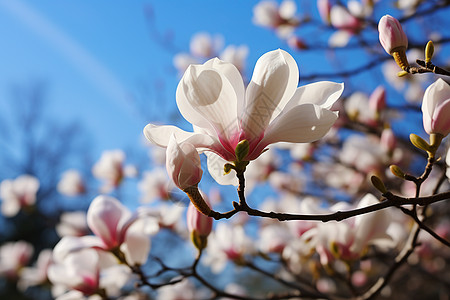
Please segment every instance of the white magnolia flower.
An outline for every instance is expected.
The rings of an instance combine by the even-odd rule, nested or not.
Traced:
[[[290,36],[298,25],[300,24],[300,20],[296,16],[297,10],[297,6],[295,2],[291,0],[283,0],[279,6],[275,1],[265,0],[267,1],[262,1],[255,5],[253,9],[253,23],[259,26],[268,28],[275,29],[277,33],[280,38],[286,38]]]
[[[102,191],[106,193],[118,186],[121,182],[124,176],[124,169],[123,165],[125,158],[125,153],[121,150],[111,150],[109,151],[104,151],[101,156],[98,162],[93,166],[92,171],[93,175],[97,178],[105,181],[105,185],[102,187]]]
[[[47,279],[47,272],[48,268],[52,262],[52,249],[45,249],[40,252],[37,260],[35,266],[31,267],[26,267],[22,269],[20,278],[18,283],[18,287],[24,292],[28,287],[40,285],[46,283]]]
[[[174,126],[158,126],[150,124],[145,127],[144,134],[153,143],[166,148],[171,135],[175,135],[176,140],[180,143],[186,141],[192,144],[200,151],[208,151],[208,168],[213,177],[221,184],[235,184],[234,176],[223,177],[223,169],[224,161],[236,161],[235,149],[238,143],[246,139],[249,143],[249,153],[243,160],[250,161],[256,159],[268,145],[280,142],[302,143],[315,141],[323,137],[336,121],[338,114],[329,109],[341,94],[343,89],[343,84],[328,82],[318,82],[297,88],[299,74],[296,62],[287,52],[279,49],[265,54],[257,61],[250,85],[245,89],[242,77],[235,66],[215,58],[202,65],[190,65],[177,87],[177,106],[186,120],[193,124],[194,132],[186,132]]]
[[[138,190],[141,192],[140,203],[151,203],[157,200],[166,200],[170,198],[169,194],[171,190],[170,185],[170,181],[167,172],[164,168],[158,167],[148,171],[144,171],[141,179],[138,184]]]
[[[33,176],[29,175],[22,175],[13,180],[8,179],[4,180],[0,183],[0,197],[2,200],[1,211],[4,216],[11,217],[15,216],[19,212],[21,208],[31,206],[35,204],[36,200],[36,196],[39,189],[40,184],[37,178]]]
[[[75,211],[73,212],[66,212],[62,213],[60,217],[60,222],[56,226],[56,231],[60,237],[69,236],[81,236],[86,235],[89,231],[86,217],[86,213],[82,211]]]
[[[242,226],[234,226],[223,223],[219,223],[208,239],[207,254],[205,258],[205,263],[211,266],[212,271],[215,273],[222,271],[228,260],[235,261],[242,259],[243,255],[253,251],[253,245],[251,239],[246,235]]]
[[[33,253],[33,246],[25,241],[19,241],[15,242],[8,242],[0,247],[0,277],[5,277],[14,280],[18,279],[23,267],[27,265]]]
[[[81,194],[85,192],[85,185],[82,176],[79,171],[71,169],[66,171],[62,174],[61,180],[58,182],[57,187],[58,192],[64,195],[69,196],[76,196]]]

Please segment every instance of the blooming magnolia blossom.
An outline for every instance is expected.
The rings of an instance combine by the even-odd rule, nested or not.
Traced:
[[[347,45],[353,35],[357,34],[361,30],[362,26],[362,22],[356,17],[346,8],[340,5],[333,5],[330,11],[330,21],[332,26],[338,30],[331,35],[328,42],[330,46],[337,47],[343,47]]]
[[[13,180],[7,179],[3,180],[0,184],[0,197],[2,200],[1,207],[1,211],[4,216],[11,217],[15,216],[19,212],[21,208],[28,207],[34,205],[36,201],[36,196],[40,185],[39,181],[36,177],[29,175],[22,175]]]
[[[99,288],[100,272],[98,251],[91,249],[84,249],[70,254],[69,254],[61,261],[57,261],[48,268],[48,277],[53,284],[60,284],[70,289],[76,290],[81,292],[85,295],[91,295],[97,292]]]
[[[58,192],[64,195],[69,196],[76,196],[81,194],[85,192],[85,185],[82,177],[79,171],[75,170],[68,170],[63,173],[60,181],[58,182],[57,187]]]
[[[161,167],[156,167],[149,171],[144,171],[141,179],[138,184],[138,189],[141,193],[140,202],[143,203],[150,203],[155,201],[158,199],[162,200],[166,200],[170,198],[171,189],[169,185],[170,180],[167,175],[167,171]]]
[[[18,279],[23,267],[27,265],[30,260],[33,253],[33,246],[25,241],[19,241],[15,242],[10,242],[6,243],[0,247],[0,277],[5,277],[12,280]]]
[[[67,236],[81,236],[86,235],[89,231],[86,218],[86,213],[83,211],[75,211],[73,212],[66,212],[62,213],[60,217],[60,222],[56,226],[56,231],[60,237]]]
[[[246,235],[242,226],[234,226],[224,223],[219,223],[215,229],[211,234],[209,238],[209,242],[207,248],[207,255],[205,258],[205,264],[210,265],[213,272],[216,273],[222,271],[228,261],[238,261],[242,259],[243,255],[249,253],[254,250],[251,239]]]
[[[425,130],[428,134],[435,133],[447,136],[450,131],[450,85],[440,78],[426,89],[423,99],[422,105],[423,123]]]
[[[284,38],[289,37],[300,23],[299,19],[296,16],[297,10],[297,6],[295,2],[291,0],[285,0],[279,5],[274,1],[262,1],[255,5],[253,9],[253,23],[256,25],[268,28],[275,29],[279,37]]]
[[[121,245],[124,242],[126,233],[128,229],[133,223],[137,219],[137,215],[132,213],[115,198],[107,196],[97,196],[92,202],[87,213],[87,222],[89,227],[102,242],[101,248],[109,250]]]
[[[202,63],[211,58],[217,56],[223,60],[231,63],[235,65],[242,74],[245,69],[245,64],[248,54],[248,47],[244,45],[237,46],[233,45],[229,45],[222,50],[224,42],[223,36],[219,35],[211,36],[209,33],[201,32],[192,36],[190,43],[190,53],[180,53],[176,54],[172,62],[181,75],[191,64],[197,64]]]
[[[281,142],[303,143],[317,140],[324,136],[336,121],[338,114],[329,109],[342,93],[343,85],[331,82],[318,82],[297,88],[299,75],[297,65],[293,57],[283,50],[275,50],[265,54],[257,61],[250,85],[245,90],[243,80],[237,69],[231,64],[215,58],[202,65],[190,65],[177,87],[177,104],[182,116],[194,126],[194,132],[186,132],[174,126],[158,126],[150,124],[145,127],[144,134],[152,143],[167,148],[171,135],[175,136],[178,143],[189,142],[200,151],[208,150],[208,168],[213,177],[221,184],[235,184],[234,178],[223,179],[223,169],[219,172],[213,166],[223,166],[224,160],[232,162],[236,160],[235,148],[240,141],[245,140],[249,141],[249,153],[243,160],[250,161],[256,159],[269,144]]]
[[[48,279],[47,275],[47,271],[52,262],[52,249],[43,249],[39,254],[38,258],[34,267],[26,267],[22,269],[19,281],[18,286],[21,290],[25,290],[29,287],[38,285],[45,284]]]
[[[93,166],[92,171],[93,175],[97,178],[105,181],[105,184],[101,187],[101,191],[105,193],[109,192],[120,184],[122,180],[125,176],[130,177],[134,177],[137,172],[136,167],[129,165],[124,166],[124,162],[126,157],[124,152],[121,150],[110,150],[103,152],[98,162]]]

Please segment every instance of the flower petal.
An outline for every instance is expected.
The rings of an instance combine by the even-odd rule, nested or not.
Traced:
[[[212,152],[205,152],[207,159],[207,164],[208,170],[210,174],[216,181],[218,183],[222,185],[233,185],[237,186],[238,184],[235,171],[233,170],[228,174],[224,174],[224,165],[228,162],[218,155]]]
[[[181,113],[185,119],[194,125],[207,129],[212,135],[211,128],[212,126],[219,137],[225,137],[229,140],[236,132],[238,128],[237,109],[238,96],[234,87],[228,79],[221,71],[222,67],[218,70],[207,67],[211,64],[215,64],[212,62],[207,65],[191,65],[186,72],[177,88],[177,104]],[[231,71],[226,74],[230,75]],[[238,90],[242,87],[239,85]]]
[[[214,143],[215,143],[214,139],[206,134],[193,132],[188,132],[181,129],[175,126],[168,125],[164,126],[159,126],[151,124],[147,124],[144,129],[144,134],[149,141],[159,146],[163,147],[167,147],[170,138],[173,134],[179,143],[185,142],[189,142],[198,148],[212,148]]]
[[[327,81],[321,81],[298,87],[295,92],[293,98],[285,105],[284,111],[288,111],[295,106],[306,103],[310,103],[318,105],[329,110],[332,106],[338,99],[342,93],[344,88],[344,84]]]
[[[246,99],[245,108],[240,116],[242,121],[242,127],[245,133],[245,137],[250,139],[261,135],[267,127],[271,120],[273,120],[282,110],[294,93],[297,87],[299,78],[298,66],[290,54],[280,49],[264,54],[257,62],[253,74],[252,79],[246,91]]]
[[[307,143],[315,141],[323,137],[329,130],[332,127],[338,116],[338,113],[325,109],[313,104],[303,104],[298,106],[297,106],[279,116],[272,122],[267,130],[263,139],[258,146],[263,148],[269,144],[280,142]]]

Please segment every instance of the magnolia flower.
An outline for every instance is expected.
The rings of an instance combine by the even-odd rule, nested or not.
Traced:
[[[447,136],[450,131],[450,85],[440,78],[427,88],[424,95],[422,104],[423,124],[426,132],[429,134],[435,133],[440,134],[444,137]]]
[[[76,196],[81,194],[85,192],[85,187],[82,176],[81,175],[77,170],[68,170],[63,173],[60,181],[58,182],[57,187],[58,192],[64,195],[69,196]]]
[[[362,25],[361,21],[348,11],[348,9],[340,5],[333,5],[330,11],[330,21],[332,26],[338,30],[330,36],[329,41],[329,45],[335,47],[343,47],[347,45],[353,35],[358,33],[361,29]]]
[[[101,241],[101,248],[109,250],[121,245],[124,242],[126,233],[128,229],[133,223],[137,219],[137,215],[132,213],[115,198],[107,196],[97,196],[92,202],[87,213],[87,222],[89,227],[93,232]]]
[[[240,141],[247,140],[249,144],[248,155],[242,160],[249,161],[256,159],[269,144],[281,142],[303,143],[318,140],[326,134],[339,116],[329,109],[339,97],[344,85],[330,82],[318,82],[297,88],[298,78],[298,70],[296,62],[288,53],[282,50],[276,50],[264,54],[257,62],[250,84],[245,91],[243,80],[237,69],[231,64],[215,58],[202,65],[190,65],[177,87],[177,104],[181,114],[194,126],[194,132],[186,132],[174,126],[158,126],[150,124],[145,127],[144,134],[153,143],[166,148],[173,134],[179,143],[188,142],[200,151],[208,150],[208,168],[213,177],[221,184],[235,184],[234,178],[224,179],[223,174],[224,160],[232,162],[236,160],[235,148]]]
[[[201,180],[203,172],[201,166],[200,158],[195,146],[188,142],[178,144],[174,136],[172,136],[167,146],[166,159],[166,168],[169,175],[172,179],[176,186],[183,190],[189,187],[197,185]]]
[[[15,280],[18,278],[23,267],[27,265],[30,260],[33,253],[33,246],[25,241],[19,241],[15,242],[10,242],[6,243],[0,247],[0,277],[4,277]]]
[[[18,284],[19,288],[24,291],[29,287],[38,285],[45,284],[48,278],[47,275],[47,271],[52,262],[52,249],[45,249],[40,252],[34,267],[26,267],[22,269],[21,275]]]
[[[143,172],[142,178],[138,183],[138,189],[141,193],[140,202],[143,203],[150,203],[155,201],[159,199],[162,200],[166,200],[170,198],[170,194],[169,179],[167,175],[167,171],[163,168],[157,167],[149,171]]]
[[[297,7],[295,2],[291,0],[285,0],[279,5],[274,1],[262,1],[257,4],[253,9],[253,23],[256,25],[268,28],[275,29],[278,35],[282,38],[286,38],[290,36],[295,29],[300,23],[300,22],[296,16]]]
[[[205,263],[211,266],[212,272],[217,273],[222,271],[228,261],[229,260],[237,262],[243,258],[243,255],[253,251],[253,247],[252,242],[248,236],[246,235],[242,226],[231,226],[225,223],[219,223],[209,238],[209,242],[207,248],[207,255],[205,258]]]
[[[109,151],[104,151],[101,156],[98,162],[93,166],[92,171],[93,175],[97,178],[105,181],[105,185],[100,189],[106,193],[117,187],[121,182],[125,174],[124,168],[123,164],[125,159],[125,153],[121,150],[111,150]]]
[[[66,288],[76,290],[81,292],[85,295],[90,295],[98,293],[100,276],[99,257],[96,251],[92,249],[84,249],[70,254],[69,254],[61,261],[57,261],[48,268],[48,277],[53,284],[57,284],[65,286]]]
[[[380,20],[378,25],[379,37],[380,42],[386,52],[391,55],[396,51],[400,49],[406,50],[408,44],[408,40],[406,35],[403,30],[401,25],[397,19],[389,15],[384,15]]]
[[[86,213],[82,211],[76,211],[72,212],[66,212],[62,213],[60,217],[60,222],[56,226],[56,231],[60,237],[67,236],[82,236],[87,234],[89,230],[88,229],[86,217]]]
[[[0,183],[0,197],[2,200],[1,211],[4,216],[11,217],[15,216],[19,212],[21,208],[31,206],[35,204],[36,200],[36,196],[39,189],[40,184],[37,178],[33,176],[29,175],[22,175],[13,180],[8,179],[4,180]]]

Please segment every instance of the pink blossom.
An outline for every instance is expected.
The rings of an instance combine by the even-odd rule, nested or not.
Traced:
[[[0,277],[4,277],[15,280],[19,277],[19,274],[23,267],[27,265],[30,260],[33,253],[33,246],[25,241],[18,241],[16,242],[10,242],[6,243],[0,247]]]
[[[329,24],[330,24],[331,20],[330,19],[330,15],[332,4],[331,6],[330,0],[317,0],[317,6],[319,13],[320,16],[324,23]]]
[[[137,215],[132,213],[115,198],[101,195],[95,198],[92,202],[87,213],[87,222],[89,227],[102,242],[101,249],[110,250],[120,245],[124,242],[126,233],[128,229],[133,223],[137,219]]]
[[[450,86],[443,80],[439,78],[426,89],[423,99],[422,105],[423,123],[425,130],[428,134],[436,133],[447,136],[450,131]]]
[[[392,53],[402,48],[406,50],[408,43],[408,39],[402,28],[400,22],[395,18],[389,15],[384,15],[380,20],[378,25],[379,37],[380,42],[383,47],[388,54],[392,55]]]
[[[379,113],[386,107],[386,91],[384,87],[380,85],[372,92],[369,98],[369,107],[370,107],[372,111]]]
[[[68,254],[63,260],[59,261],[58,260],[48,268],[48,277],[52,283],[64,286],[67,288],[76,290],[81,292],[85,295],[91,295],[97,292],[99,287],[100,272],[99,261],[99,257],[96,251],[92,249],[84,249],[82,250]]]
[[[40,185],[39,181],[36,177],[29,175],[22,175],[13,180],[7,179],[3,180],[0,184],[0,198],[2,199],[1,210],[4,216],[11,217],[17,215],[22,208],[29,207],[35,204],[36,200],[37,193]]]

